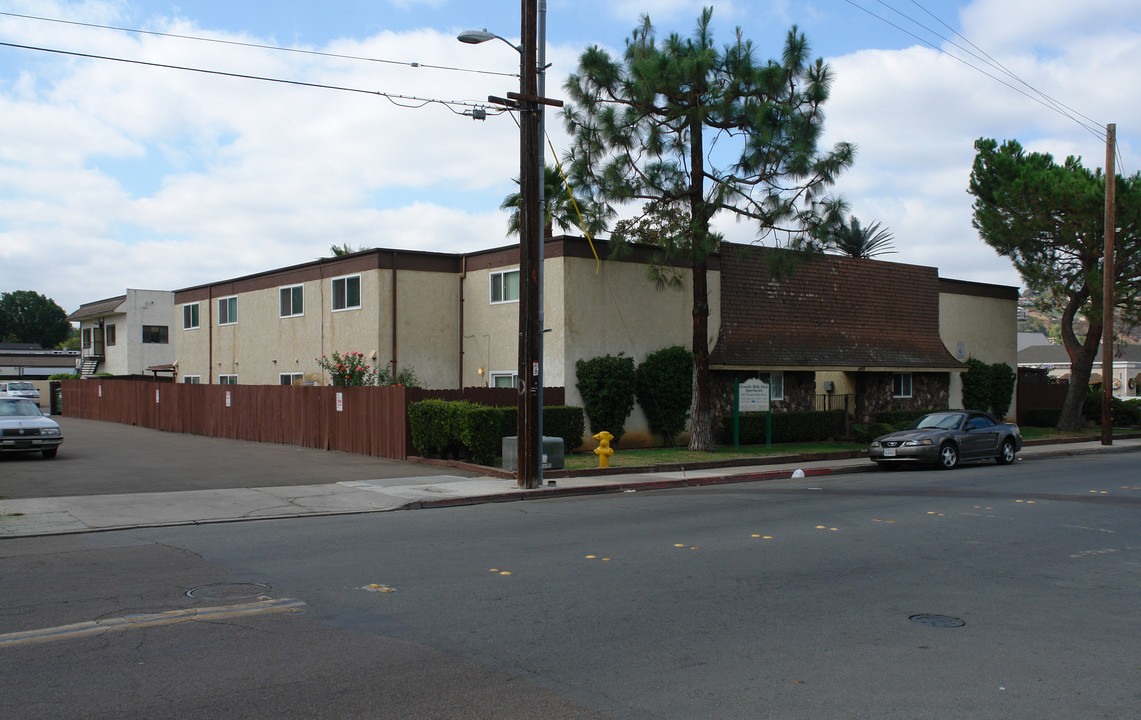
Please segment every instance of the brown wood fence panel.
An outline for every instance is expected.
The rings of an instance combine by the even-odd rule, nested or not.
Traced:
[[[463,390],[430,390],[400,387],[314,387],[235,385],[199,385],[116,379],[113,383],[100,380],[69,380],[60,382],[63,416],[133,425],[165,431],[349,452],[398,459],[414,454],[406,409],[410,403],[429,398],[470,401],[495,406],[516,406],[518,392],[511,388],[467,388]],[[544,388],[544,405],[562,405],[566,401],[564,388]]]
[[[1018,383],[1017,388],[1017,398],[1018,420],[1019,424],[1024,424],[1024,413],[1030,410],[1045,408],[1060,409],[1064,403],[1065,397],[1069,389],[1069,383]]]

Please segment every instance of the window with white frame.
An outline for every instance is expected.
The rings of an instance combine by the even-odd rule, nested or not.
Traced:
[[[361,275],[356,275],[332,279],[332,311],[340,311],[361,308]]]
[[[909,398],[913,396],[913,391],[912,382],[913,378],[912,373],[893,373],[893,387],[892,392],[894,398]]]
[[[201,384],[201,376],[195,375],[187,375],[183,377],[182,382],[185,384]]]
[[[491,304],[513,302],[518,302],[520,289],[520,273],[518,269],[490,273],[490,300]]]
[[[771,372],[762,372],[758,373],[759,379],[768,383],[770,387],[770,397],[772,401],[784,400],[784,381],[783,372],[779,371],[773,371]]]
[[[183,306],[183,330],[195,329],[200,326],[200,303],[195,302]]]
[[[490,387],[515,388],[518,386],[518,375],[516,371],[503,371],[499,372],[490,372]]]
[[[280,317],[285,318],[302,316],[304,313],[304,288],[300,285],[285,287],[280,288]]]
[[[303,373],[281,373],[279,376],[279,384],[285,386],[291,386],[300,383],[303,379]]]
[[[235,295],[230,297],[222,298],[218,299],[218,324],[223,325],[236,324],[238,321],[238,299]]]
[[[218,377],[218,384],[227,385],[238,385],[238,375],[234,374],[220,374]]]

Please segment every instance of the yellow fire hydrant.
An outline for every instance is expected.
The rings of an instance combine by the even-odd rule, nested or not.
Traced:
[[[609,467],[609,458],[615,453],[614,449],[610,447],[610,442],[614,436],[610,433],[606,431],[602,431],[597,434],[593,435],[593,439],[599,442],[599,447],[595,448],[593,452],[597,454],[599,458],[599,468],[605,468]]]

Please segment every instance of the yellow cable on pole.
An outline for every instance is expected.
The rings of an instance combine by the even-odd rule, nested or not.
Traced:
[[[573,194],[573,191],[558,159],[557,153],[548,135],[547,141],[559,172],[565,185],[579,221],[579,225],[591,248],[596,260],[596,276],[600,271],[600,260],[596,250],[590,233],[586,228],[578,206]]]

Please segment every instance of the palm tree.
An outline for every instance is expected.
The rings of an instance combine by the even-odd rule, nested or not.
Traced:
[[[551,237],[555,224],[563,231],[584,231],[593,236],[605,230],[609,219],[615,214],[611,211],[607,212],[603,207],[582,198],[575,198],[557,167],[544,166],[544,236]],[[519,232],[519,212],[520,192],[514,192],[506,196],[499,209],[510,211],[508,233],[516,236]]]
[[[829,233],[828,242],[829,248],[840,254],[846,255],[850,257],[868,259],[878,255],[891,254],[895,252],[892,242],[893,236],[887,229],[881,228],[881,223],[877,222],[862,228],[857,218],[852,217],[849,223],[842,222]]]

